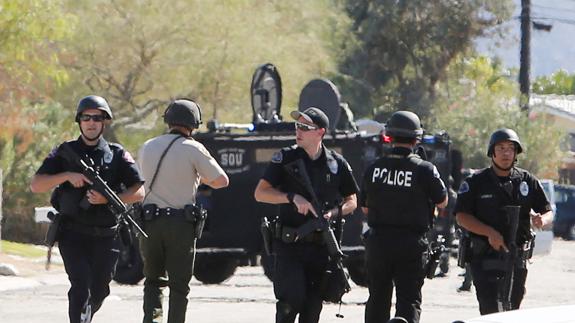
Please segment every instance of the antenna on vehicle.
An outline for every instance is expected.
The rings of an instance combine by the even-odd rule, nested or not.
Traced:
[[[328,117],[330,121],[329,129],[331,132],[335,131],[337,125],[339,121],[342,109],[340,100],[341,96],[336,86],[329,79],[313,79],[305,85],[300,94],[298,108],[299,111],[303,111],[310,107],[316,107],[323,111]]]
[[[253,117],[252,121],[254,124],[263,123],[277,123],[281,121],[280,113],[282,97],[282,90],[281,79],[277,69],[272,63],[266,63],[258,67],[253,74],[250,92],[251,96],[251,103],[253,111]]]

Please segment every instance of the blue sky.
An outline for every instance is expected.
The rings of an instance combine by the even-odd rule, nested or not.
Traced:
[[[531,12],[534,21],[552,24],[552,30],[548,32],[532,29],[531,56],[531,72],[532,78],[543,75],[548,75],[560,69],[564,69],[571,73],[575,73],[575,0],[531,0],[532,5]],[[480,53],[491,57],[498,56],[503,62],[504,66],[509,67],[519,68],[520,30],[520,23],[519,18],[521,7],[521,0],[514,0],[516,7],[511,20],[504,25],[509,29],[498,48],[495,40],[482,38],[476,41],[476,47]]]

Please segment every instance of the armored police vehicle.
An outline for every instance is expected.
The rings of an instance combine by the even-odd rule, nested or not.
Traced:
[[[256,263],[259,258],[266,274],[271,280],[273,276],[273,258],[264,254],[260,226],[263,217],[274,218],[278,213],[278,206],[256,202],[253,196],[255,188],[271,158],[273,153],[284,147],[295,144],[295,122],[282,119],[281,108],[282,95],[280,75],[272,64],[266,64],[259,67],[253,75],[251,90],[253,122],[249,124],[221,124],[214,120],[208,122],[208,131],[194,134],[195,139],[202,142],[230,177],[230,184],[226,189],[214,190],[201,187],[196,200],[208,210],[208,217],[203,236],[197,243],[197,254],[194,275],[198,280],[208,284],[220,283],[232,276],[237,266]],[[313,106],[318,107],[327,114],[330,120],[330,128],[324,139],[325,146],[340,152],[348,161],[359,184],[366,168],[383,153],[390,140],[379,130],[358,130],[350,109],[342,102],[338,89],[331,81],[323,79],[313,79],[303,89],[299,98],[298,110]],[[361,239],[365,226],[364,216],[358,208],[354,214],[345,218],[342,249],[347,256],[344,261],[353,282],[365,286],[364,249]],[[450,139],[444,131],[434,135],[425,135],[423,141],[428,159],[436,164],[446,181],[450,170]],[[136,283],[141,277],[138,260],[125,251],[115,279],[122,283]]]

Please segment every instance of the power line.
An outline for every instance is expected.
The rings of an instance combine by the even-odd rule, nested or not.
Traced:
[[[554,17],[543,17],[533,16],[530,18],[540,20],[549,20],[562,23],[575,25],[575,19],[570,19]]]
[[[549,20],[557,22],[562,23],[573,25],[575,25],[575,19],[571,19],[555,17],[545,17],[535,16],[531,16],[531,19],[540,20]],[[513,19],[521,19],[521,16],[514,16]]]
[[[531,5],[538,8],[554,10],[564,12],[575,12],[575,9],[571,9],[556,7],[552,7],[540,5],[533,4]]]

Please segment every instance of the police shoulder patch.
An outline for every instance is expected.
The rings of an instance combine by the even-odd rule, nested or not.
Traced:
[[[469,185],[467,181],[463,181],[459,189],[458,193],[460,194],[465,193],[469,191]]]
[[[58,152],[60,147],[58,146],[57,146],[53,148],[48,155],[47,159],[48,158],[53,158],[57,156]]]
[[[271,162],[276,163],[281,163],[283,159],[283,154],[281,150],[276,152],[272,155]]]
[[[126,150],[125,149],[122,158],[127,162],[131,164],[135,163],[135,161],[131,154]]]

